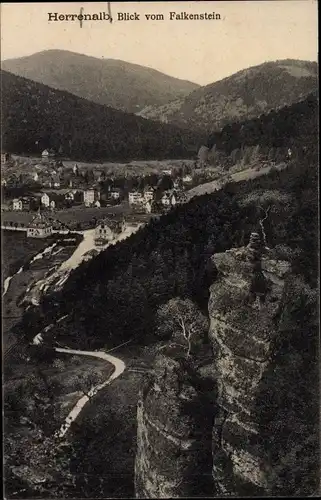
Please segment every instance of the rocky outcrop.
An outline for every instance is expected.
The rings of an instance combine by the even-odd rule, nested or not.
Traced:
[[[137,449],[135,469],[135,481],[136,497],[141,498],[175,498],[193,496],[205,496],[211,494],[213,490],[213,485],[211,475],[211,442],[213,407],[213,383],[208,381],[201,370],[196,371],[192,369],[184,362],[185,352],[180,347],[170,347],[160,352],[155,359],[154,373],[141,391],[137,414]]]
[[[316,293],[299,277],[290,272],[289,262],[278,259],[256,232],[252,234],[248,246],[213,255],[211,276],[214,282],[210,287],[209,312],[210,321],[209,338],[213,351],[211,364],[206,365],[211,376],[205,390],[195,381],[203,378],[188,359],[183,364],[176,351],[164,350],[158,355],[153,376],[142,391],[138,411],[138,445],[136,463],[136,493],[138,497],[161,498],[195,496],[313,496],[318,489],[319,434],[318,383],[318,325],[316,307]],[[200,398],[201,394],[211,394],[211,398]],[[212,473],[213,482],[209,482],[209,466]]]
[[[252,234],[248,248],[233,249],[224,253],[215,255],[213,259],[220,276],[210,289],[209,313],[211,322],[210,333],[217,373],[219,411],[215,419],[213,429],[213,477],[221,494],[234,495],[255,495],[266,494],[268,490],[267,449],[261,430],[262,408],[258,405],[265,375],[273,364],[274,344],[278,334],[278,319],[281,308],[286,276],[289,270],[289,264],[284,261],[277,261],[264,254],[264,249],[257,234]]]

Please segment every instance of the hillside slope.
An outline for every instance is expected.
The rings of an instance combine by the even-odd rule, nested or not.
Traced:
[[[313,62],[288,59],[274,62],[269,62],[240,71],[222,80],[197,89],[187,96],[183,98],[159,107],[148,107],[136,114],[147,118],[191,128],[205,128],[209,131],[214,131],[222,128],[225,124],[236,121],[259,116],[272,109],[278,109],[286,105],[290,105],[305,98],[309,94],[317,90],[317,63]]]
[[[187,157],[196,153],[200,140],[193,134],[175,127],[149,121],[142,118],[91,102],[75,96],[17,76],[2,70],[1,74],[2,86],[2,147],[9,152],[22,153],[38,153],[45,147],[61,148],[64,154],[72,158],[85,160],[110,159],[150,159]]]
[[[2,63],[2,69],[57,89],[66,91],[99,104],[105,105],[128,112],[136,112],[146,106],[151,105],[162,105],[174,99],[180,98],[185,96],[197,88],[197,84],[171,77],[153,69],[119,60],[107,59],[101,59],[67,51],[59,50],[47,50],[30,56],[7,60]]]

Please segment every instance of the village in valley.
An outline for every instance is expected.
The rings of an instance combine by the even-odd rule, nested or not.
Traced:
[[[84,230],[95,227],[98,232],[100,245],[104,240],[108,241],[115,232],[111,229],[113,217],[118,228],[128,220],[143,223],[147,221],[153,216],[161,215],[187,200],[186,192],[195,186],[211,179],[212,172],[207,167],[208,147],[202,146],[194,160],[186,160],[135,162],[128,164],[83,164],[64,158],[62,154],[51,148],[43,150],[38,158],[19,157],[5,152],[1,152],[2,179],[2,229],[26,231],[27,237],[45,238],[56,230]],[[101,224],[107,227],[102,230]]]
[[[6,500],[48,500],[158,498],[303,498],[320,496],[319,267],[318,117],[319,111],[316,5],[314,0],[279,1],[277,10],[271,2],[225,2],[206,2],[184,2],[184,12],[178,12],[178,2],[68,3],[2,2],[1,7],[1,170],[3,417],[3,489]]]

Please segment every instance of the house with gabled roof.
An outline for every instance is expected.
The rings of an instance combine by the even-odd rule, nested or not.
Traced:
[[[177,196],[175,192],[176,191],[165,191],[161,199],[161,202],[164,207],[171,207],[176,205],[177,201]]]
[[[52,148],[48,148],[50,149],[45,149],[43,150],[41,155],[43,160],[45,160],[54,159],[56,155],[55,150]]]
[[[95,238],[94,240],[96,245],[99,246],[104,245],[113,240],[125,229],[125,223],[124,219],[121,221],[114,220],[106,217],[99,221],[95,229]]]
[[[100,200],[100,191],[94,188],[90,188],[92,189],[88,189],[83,192],[84,202],[85,206],[87,207],[94,206],[95,202],[98,200]]]
[[[33,219],[29,225],[27,229],[27,237],[40,238],[45,238],[51,235],[52,233],[52,225],[46,217],[39,210],[37,214]]]

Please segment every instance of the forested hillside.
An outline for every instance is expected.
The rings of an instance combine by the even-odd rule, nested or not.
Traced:
[[[164,104],[174,99],[184,97],[197,88],[197,84],[169,76],[151,68],[129,63],[121,60],[97,58],[62,50],[47,50],[29,56],[3,61],[2,68],[7,71],[57,89],[69,92],[75,95],[89,100],[96,103],[108,106],[127,112],[136,112],[146,106]]]
[[[2,87],[2,146],[7,152],[38,154],[46,147],[52,147],[75,159],[90,160],[110,159],[111,160],[176,158],[194,156],[202,140],[200,135],[175,127],[153,122],[94,103],[65,92],[56,90],[41,84],[1,71]]]
[[[151,106],[142,110],[139,114],[147,118],[190,128],[199,129],[205,129],[209,132],[220,130],[226,124],[259,116],[273,109],[276,110],[304,99],[307,95],[317,90],[318,86],[317,79],[317,63],[315,62],[287,59],[273,62],[269,62],[243,70],[219,81],[199,88],[184,98],[159,107]]]
[[[318,99],[314,94],[310,94],[303,100],[290,106],[286,106],[278,111],[273,110],[256,118],[245,121],[232,123],[225,126],[222,131],[210,134],[207,145],[211,148],[214,146],[219,150],[224,152],[229,155],[235,150],[243,148],[247,146],[259,146],[260,150],[268,152],[274,148],[290,148],[294,150],[309,150],[313,145],[316,135],[316,130],[318,123]]]

